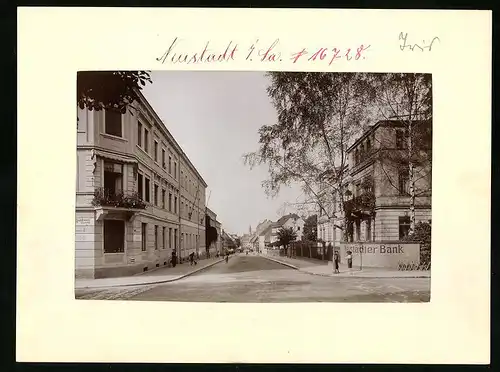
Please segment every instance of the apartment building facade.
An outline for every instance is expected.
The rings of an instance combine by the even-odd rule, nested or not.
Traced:
[[[318,221],[318,236],[339,250],[341,243],[398,242],[405,238],[408,234],[410,226],[410,212],[409,173],[407,159],[408,144],[405,135],[406,126],[402,122],[390,120],[377,122],[347,149],[348,163],[346,181],[347,190],[342,209],[338,197],[329,206],[328,214],[336,217],[331,218],[320,211]],[[420,159],[428,158],[428,161],[415,162],[415,222],[431,222],[431,186],[432,176],[430,140],[427,147],[420,144]],[[415,122],[413,126],[427,132],[431,130],[429,122]],[[345,226],[346,236],[341,228],[334,226]],[[343,219],[347,214],[347,220]]]
[[[76,233],[75,272],[76,277],[97,278],[130,275],[157,267],[168,265],[173,249],[181,259],[191,252],[204,247],[204,221],[200,221],[200,216],[204,211],[206,183],[145,98],[139,93],[139,100],[133,103],[133,108],[122,114],[111,111],[91,111],[78,108],[77,143]]]

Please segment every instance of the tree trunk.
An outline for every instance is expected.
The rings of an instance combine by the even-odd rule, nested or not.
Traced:
[[[409,205],[410,213],[410,222],[409,235],[412,235],[414,233],[415,225],[415,186],[414,173],[413,154],[412,127],[412,123],[410,119],[408,130],[408,138],[409,172],[409,177],[410,207]]]

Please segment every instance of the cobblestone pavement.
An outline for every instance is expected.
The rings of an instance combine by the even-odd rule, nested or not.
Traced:
[[[212,302],[427,302],[430,298],[430,278],[370,278],[324,277],[307,274],[257,256],[247,255],[232,256],[228,263],[223,262],[201,272],[175,282],[162,284],[121,288],[109,288],[102,290],[77,290],[76,295],[77,299],[113,300],[172,301]]]

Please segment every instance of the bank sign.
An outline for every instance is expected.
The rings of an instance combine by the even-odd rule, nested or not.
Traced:
[[[399,263],[412,263],[419,264],[420,260],[420,244],[416,243],[388,242],[382,242],[372,243],[369,242],[365,243],[340,243],[340,252],[341,263],[347,263],[347,258],[348,252],[351,252],[353,261],[353,267],[359,266],[370,267],[384,267],[397,268]]]

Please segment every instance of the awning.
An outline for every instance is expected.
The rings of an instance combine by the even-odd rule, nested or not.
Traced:
[[[116,154],[101,150],[93,150],[93,154],[94,154],[100,157],[120,162],[127,163],[138,163],[137,159],[130,157],[122,155]]]

